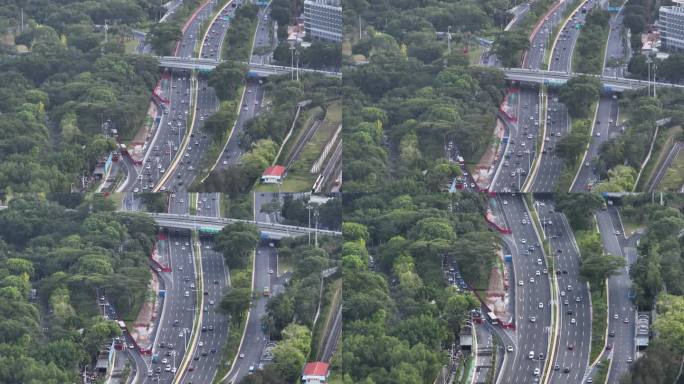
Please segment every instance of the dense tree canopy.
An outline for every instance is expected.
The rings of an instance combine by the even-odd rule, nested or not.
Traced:
[[[120,333],[117,323],[103,320],[99,313],[97,293],[104,294],[119,316],[127,320],[134,319],[146,295],[150,275],[147,257],[151,251],[157,228],[149,217],[115,212],[113,204],[101,196],[86,200],[73,211],[55,203],[36,197],[25,196],[11,200],[7,209],[0,211],[0,351],[0,382],[51,383],[74,382],[78,380],[79,367],[93,359],[104,344]],[[29,302],[31,288],[36,290],[36,303]]]

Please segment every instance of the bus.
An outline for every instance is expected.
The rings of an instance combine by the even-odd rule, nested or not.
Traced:
[[[492,312],[488,312],[487,314],[487,318],[490,323],[493,324],[499,324],[499,321],[497,316]]]
[[[220,230],[216,228],[206,227],[200,227],[199,232],[200,237],[212,237],[216,235],[216,234],[220,232]]]

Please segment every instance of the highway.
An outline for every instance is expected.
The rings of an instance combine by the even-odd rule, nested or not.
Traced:
[[[536,381],[535,369],[543,373],[548,352],[551,321],[551,296],[549,275],[542,272],[547,267],[540,241],[535,230],[521,196],[499,195],[505,218],[512,232],[507,241],[510,245],[514,272],[511,287],[515,292],[515,320],[516,330],[513,336],[514,349],[513,354],[509,352],[496,384],[526,384]],[[504,341],[505,346],[511,345]]]
[[[606,352],[611,358],[607,384],[618,384],[620,376],[627,371],[636,351],[635,338],[636,311],[628,296],[631,285],[627,267],[636,261],[636,246],[639,237],[638,233],[626,240],[617,209],[612,207],[605,211],[597,211],[596,216],[605,252],[625,258],[627,266],[616,275],[611,276],[608,280],[609,300],[608,336],[607,344],[612,346],[612,350]],[[615,336],[610,336],[611,332]]]
[[[188,125],[193,128],[183,142],[183,136],[179,133],[176,138],[180,158],[176,159],[177,163],[170,176],[160,182],[159,190],[180,190],[190,185],[201,170],[204,155],[211,146],[211,137],[202,131],[204,120],[216,112],[220,103],[213,88],[209,87],[205,76],[195,76],[196,82],[196,88],[186,92],[186,97],[196,96],[195,113],[189,113]],[[235,11],[233,7],[237,0],[228,2],[220,12],[220,16],[210,25],[205,36],[200,36],[199,47],[199,53],[201,58],[219,60],[225,35],[231,23],[223,17],[231,17]]]
[[[216,374],[218,367],[221,362],[221,352],[227,338],[229,330],[229,321],[227,317],[218,311],[218,307],[230,284],[230,277],[222,254],[213,250],[214,244],[214,237],[203,238],[199,239],[204,288],[204,304],[202,321],[200,325],[200,332],[191,364],[194,370],[186,372],[183,378],[183,383],[208,383],[212,382]],[[202,193],[198,195],[197,212],[205,215],[219,217],[220,196],[215,193]]]
[[[268,341],[268,336],[263,330],[261,324],[261,318],[266,312],[266,305],[268,298],[263,295],[264,288],[269,286],[269,292],[276,294],[284,289],[282,283],[277,284],[277,248],[269,246],[274,243],[262,242],[258,247],[255,255],[253,281],[254,299],[251,306],[242,344],[241,344],[236,362],[227,377],[229,383],[236,383],[263,364],[262,353]]]
[[[246,82],[241,107],[234,128],[224,145],[223,150],[216,164],[216,168],[221,169],[239,164],[243,151],[240,147],[240,137],[245,127],[246,122],[252,119],[261,113],[264,96],[264,87],[263,80],[254,79],[250,79]],[[257,30],[256,37],[254,41],[254,48],[261,47],[271,46],[269,33],[270,23],[267,16],[270,9],[259,9]],[[265,60],[259,56],[253,55],[251,60]]]
[[[139,192],[152,191],[159,180],[166,172],[173,159],[179,151],[183,137],[187,128],[188,117],[190,113],[191,78],[189,72],[176,72],[172,71],[165,74],[161,83],[164,95],[170,102],[163,108],[159,125],[153,138],[147,142],[147,146],[142,165],[137,171],[136,180],[128,186],[128,191]],[[183,35],[176,48],[174,54],[181,57],[188,57],[192,56],[201,22],[210,15],[215,2],[211,1],[206,3],[202,8],[198,9],[192,18],[188,20],[183,31]]]
[[[500,192],[511,192],[520,191],[529,174],[532,163],[538,151],[537,144],[537,137],[539,133],[540,115],[539,107],[540,97],[538,90],[526,87],[520,87],[519,98],[517,105],[517,124],[513,124],[513,130],[509,132],[509,141],[504,153],[503,164],[498,169],[494,177],[490,190]],[[547,17],[540,21],[536,30],[530,38],[530,47],[525,55],[523,62],[523,67],[529,69],[539,69],[542,64],[545,51],[548,47],[554,25],[559,22],[565,3]]]
[[[596,118],[593,123],[593,129],[590,143],[571,188],[571,192],[580,192],[589,190],[598,180],[595,170],[594,161],[598,158],[600,146],[605,142],[616,137],[622,133],[618,123],[619,107],[617,97],[609,94],[603,94],[600,96]],[[621,75],[622,67],[614,67],[608,66],[608,59],[620,59],[625,60],[627,55],[624,40],[625,32],[622,23],[623,15],[622,10],[616,15],[612,15],[609,21],[610,29],[606,47],[606,51],[603,69],[603,75]]]
[[[536,208],[542,223],[542,227],[555,261],[555,270],[551,272],[556,275],[558,292],[554,299],[559,307],[560,320],[559,329],[551,374],[549,383],[582,383],[582,379],[589,364],[592,325],[590,296],[586,282],[582,282],[579,275],[580,257],[579,249],[575,241],[573,232],[564,214],[555,211],[553,201],[544,199],[536,201]]]
[[[157,320],[156,329],[153,346],[153,354],[158,354],[161,359],[168,359],[168,363],[152,364],[153,368],[159,375],[158,383],[172,383],[175,375],[174,369],[180,365],[191,338],[191,331],[193,327],[195,309],[197,304],[196,295],[194,252],[189,231],[172,229],[168,231],[168,241],[159,244],[160,255],[165,249],[168,253],[165,261],[173,271],[161,274],[166,290],[166,294],[161,313]],[[188,210],[188,193],[179,193],[169,200],[169,212],[183,212]],[[149,375],[144,382],[149,383],[153,382]],[[171,371],[166,371],[166,364],[171,365]]]
[[[555,148],[560,140],[570,132],[571,124],[566,106],[558,101],[557,94],[549,89],[545,124],[546,131],[544,139],[544,150],[540,155],[537,169],[533,171],[534,177],[530,190],[532,192],[553,192],[556,184],[564,169],[564,161],[556,155]],[[586,15],[579,10],[572,15],[570,19],[560,31],[549,59],[549,70],[556,71],[571,72],[572,58],[575,45],[580,33],[581,29],[574,28],[576,24],[585,22]],[[594,4],[593,0],[584,1],[582,8],[591,9]]]

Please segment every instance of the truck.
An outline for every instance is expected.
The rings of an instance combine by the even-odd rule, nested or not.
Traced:
[[[263,296],[268,297],[270,296],[270,290],[268,286],[265,286],[263,292]]]

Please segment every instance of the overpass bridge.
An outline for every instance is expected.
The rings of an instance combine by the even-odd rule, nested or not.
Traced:
[[[239,222],[248,223],[256,225],[261,234],[262,238],[277,240],[288,237],[295,237],[318,233],[319,235],[332,236],[341,236],[341,232],[304,227],[258,222],[246,220],[213,217],[205,216],[197,216],[180,214],[158,213],[148,213],[157,223],[160,227],[196,230],[202,228],[206,228],[212,230],[220,230],[226,225]]]
[[[620,92],[642,88],[648,86],[656,86],[662,88],[684,88],[684,85],[623,78],[588,74],[532,69],[514,68],[503,68],[506,79],[516,81],[544,84],[551,86],[560,86],[570,79],[581,75],[599,78],[603,84],[605,91],[612,92]]]
[[[184,57],[165,56],[161,57],[156,57],[160,67],[189,70],[210,71],[222,62],[213,59]],[[292,67],[272,65],[268,64],[252,63],[248,64],[244,63],[249,66],[250,73],[260,77],[266,77],[272,75],[278,75],[289,74],[293,71]],[[302,68],[296,69],[301,73],[318,73],[327,76],[341,78],[341,73]]]

